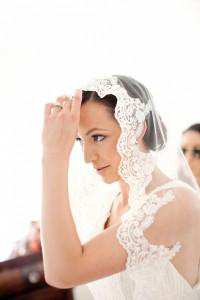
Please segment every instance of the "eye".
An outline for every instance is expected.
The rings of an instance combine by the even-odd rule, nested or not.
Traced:
[[[98,142],[103,141],[106,137],[103,135],[92,135],[92,137],[96,143],[96,140]],[[83,142],[81,138],[77,137],[76,140],[78,142],[82,145],[83,145]],[[98,138],[101,137],[101,138],[99,141]]]
[[[182,151],[185,155],[187,151],[187,149],[186,148],[182,147]]]
[[[99,140],[99,141],[103,141],[106,137],[103,135],[92,135],[92,139],[93,137],[95,142],[96,141],[98,141],[98,136],[99,137],[103,137],[103,139]],[[96,140],[96,139],[97,139],[97,140]]]
[[[194,157],[199,158],[200,158],[200,149],[195,149],[193,150],[194,156]]]

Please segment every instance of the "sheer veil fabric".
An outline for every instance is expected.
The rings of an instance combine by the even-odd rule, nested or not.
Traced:
[[[152,97],[146,87],[131,77],[119,75],[113,75],[105,77],[93,79],[80,89],[84,91],[95,91],[101,99],[110,94],[114,95],[117,100],[114,116],[120,127],[121,131],[116,147],[121,159],[118,169],[118,174],[129,186],[129,193],[128,202],[130,209],[121,217],[122,223],[117,232],[117,237],[119,241],[126,250],[128,254],[125,271],[121,273],[88,284],[96,299],[135,299],[140,300],[151,299],[195,299],[200,299],[200,286],[198,285],[193,289],[176,271],[170,261],[181,250],[182,246],[178,241],[170,248],[150,244],[142,232],[153,223],[155,215],[161,207],[174,199],[173,189],[177,186],[185,186],[196,194],[199,194],[199,187],[180,148],[176,144],[167,129],[167,120],[163,121],[159,113],[155,108]],[[112,203],[120,191],[118,183],[105,184],[97,173],[80,158],[81,162],[77,168],[79,175],[82,179],[78,181],[77,176],[71,177],[78,182],[74,190],[70,192],[70,203],[79,235],[83,243],[104,229],[104,224],[109,214]],[[159,168],[170,180],[162,185],[154,180],[153,185],[153,190],[151,190],[152,176],[155,168]],[[137,140],[143,131],[145,123],[148,129],[143,140],[148,143],[148,151],[142,151]],[[166,191],[161,199],[157,196],[156,192],[163,189]],[[73,161],[69,167],[74,168]],[[163,298],[163,293],[166,293],[166,298]],[[112,287],[107,293],[108,286]],[[104,295],[100,291],[103,287]]]

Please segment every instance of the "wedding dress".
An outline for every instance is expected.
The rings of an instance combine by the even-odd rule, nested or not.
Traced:
[[[184,300],[200,300],[200,268],[199,271],[199,281],[192,287],[177,270],[171,262],[171,260],[182,248],[179,241],[170,249],[164,246],[150,245],[142,234],[142,229],[146,228],[153,222],[148,220],[155,215],[159,208],[173,200],[173,188],[184,184],[180,181],[172,181],[169,183],[161,186],[152,192],[145,199],[145,203],[141,201],[139,206],[132,207],[130,211],[122,215],[122,224],[119,228],[117,238],[129,254],[125,271],[88,283],[87,284],[95,300]],[[97,225],[92,234],[93,236],[101,232],[104,228],[105,222],[109,215],[109,207],[111,207],[112,201],[110,201],[107,209],[102,210],[101,218],[98,219]],[[155,193],[161,190],[166,190],[164,197],[157,197]],[[128,235],[134,235],[135,245],[130,245],[129,241],[133,240],[133,236],[129,240]],[[138,245],[138,252],[135,250]]]

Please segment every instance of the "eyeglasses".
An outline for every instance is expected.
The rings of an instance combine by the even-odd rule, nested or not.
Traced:
[[[192,154],[193,158],[197,158],[200,159],[200,149],[192,148],[194,149],[189,149],[182,147],[182,150],[185,156],[187,152],[190,152]]]

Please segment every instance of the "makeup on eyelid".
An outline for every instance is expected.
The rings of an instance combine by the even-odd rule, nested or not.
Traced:
[[[93,138],[100,137],[104,137],[102,139],[98,141],[94,139],[94,141],[95,141],[99,142],[104,140],[106,137],[105,135],[100,134],[96,134],[91,136]],[[79,141],[81,144],[82,140],[79,136],[78,138],[77,136],[76,141]]]

